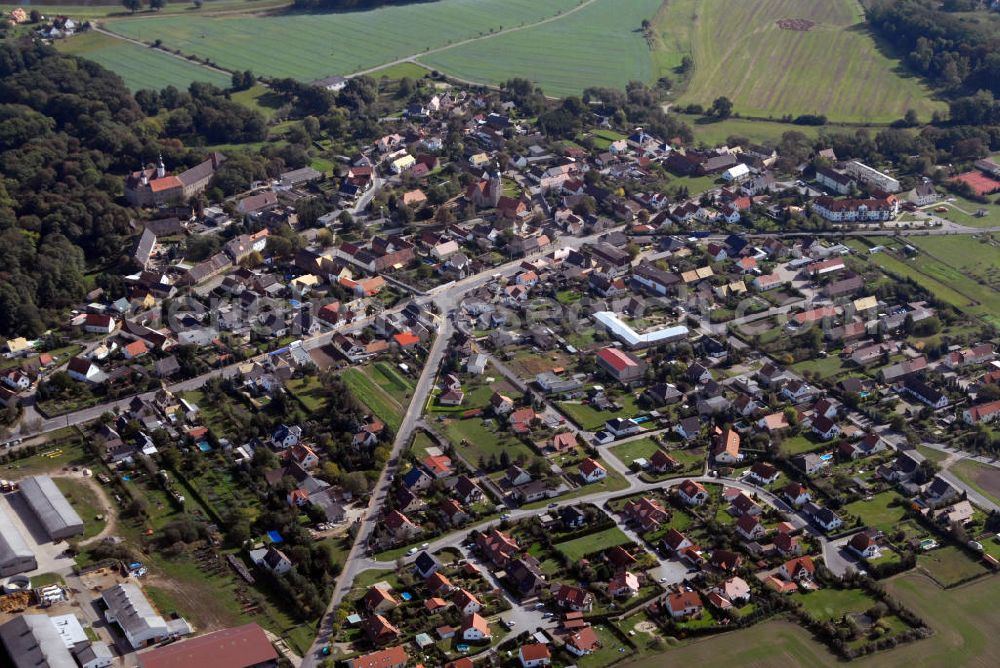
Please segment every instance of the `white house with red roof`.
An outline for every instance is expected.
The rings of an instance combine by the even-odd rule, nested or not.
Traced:
[[[588,484],[600,481],[607,477],[607,469],[597,461],[591,458],[586,458],[579,464],[579,472],[582,479]]]
[[[682,502],[689,506],[700,506],[705,504],[709,499],[709,494],[705,487],[696,481],[688,479],[682,482],[676,489],[679,496]]]

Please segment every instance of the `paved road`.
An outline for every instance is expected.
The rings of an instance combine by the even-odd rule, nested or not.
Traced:
[[[321,649],[329,642],[336,609],[354,579],[360,571],[360,554],[365,551],[376,525],[380,510],[390,490],[392,480],[399,467],[400,455],[409,442],[415,425],[421,418],[426,398],[434,387],[441,362],[448,348],[453,330],[447,317],[441,318],[437,336],[430,350],[409,406],[404,416],[392,447],[390,462],[383,470],[372,492],[368,506],[360,519],[360,528],[345,563],[345,567],[335,583],[330,602],[320,626],[320,631],[311,649],[304,658],[303,665],[309,667],[321,656]]]

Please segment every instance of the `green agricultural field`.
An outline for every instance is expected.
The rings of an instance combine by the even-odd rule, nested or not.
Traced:
[[[96,32],[90,32],[59,42],[58,47],[60,51],[90,59],[119,74],[132,91],[143,89],[161,89],[169,85],[185,90],[194,81],[202,81],[225,87],[230,86],[230,78],[224,74],[151,48],[146,48]]]
[[[63,15],[78,19],[133,16],[119,3],[112,0],[101,0],[97,2],[88,0],[77,3],[68,2],[64,4],[48,3],[0,4],[0,11],[4,14],[17,7],[38,8],[44,16]],[[147,9],[135,13],[135,17],[145,14],[153,16],[176,13],[203,16],[215,13],[260,11],[287,6],[289,0],[206,0],[201,10],[196,10],[192,3],[174,0],[158,11]],[[148,7],[148,2],[143,5]]]
[[[347,385],[356,399],[367,406],[382,421],[395,431],[399,428],[404,410],[403,406],[374,381],[371,377],[359,368],[352,367],[342,373],[341,378]]]
[[[641,29],[642,21],[650,19],[661,5],[661,0],[594,0],[582,9],[558,20],[450,49],[419,58],[420,62],[460,78],[496,84],[515,76],[533,80],[549,95],[562,96],[576,94],[591,86],[623,87],[628,80],[651,81],[655,78],[651,53]]]
[[[963,311],[974,312],[974,304],[972,299],[960,292],[954,287],[926,273],[929,264],[935,261],[929,258],[924,258],[919,264],[913,260],[903,260],[889,252],[881,252],[869,255],[865,245],[855,240],[849,240],[848,245],[858,250],[861,257],[866,257],[869,262],[893,274],[913,279],[922,287],[932,293],[939,299]]]
[[[1000,611],[994,603],[1000,595],[1000,578],[989,578],[952,590],[943,591],[927,577],[914,572],[890,579],[886,584],[888,592],[927,623],[934,632],[931,637],[851,661],[849,665],[861,668],[891,668],[910,665],[925,668],[988,668],[995,665],[995,658],[1000,652],[1000,634],[995,633],[1000,621]],[[625,664],[629,668],[658,668],[665,665],[696,665],[702,668],[730,668],[734,666],[751,666],[762,668],[798,668],[802,666],[832,668],[845,665],[800,627],[785,621],[769,621],[749,628],[685,643],[681,646]]]
[[[580,0],[551,0],[541,3],[530,0],[445,0],[440,2],[407,4],[357,12],[294,13],[263,17],[240,15],[215,16],[178,15],[110,21],[106,27],[122,35],[145,42],[160,39],[166,47],[206,58],[226,69],[249,69],[259,75],[296,78],[304,81],[376,68],[427,51],[521,25],[537,22],[573,7]]]
[[[618,545],[622,545],[632,542],[617,526],[608,529],[563,543],[556,544],[556,549],[563,553],[569,559],[575,562],[582,558]]]
[[[900,118],[909,108],[915,110],[922,119],[929,119],[933,111],[944,108],[916,78],[902,76],[900,61],[887,56],[864,25],[861,6],[854,0],[761,0],[753,3],[742,0],[702,0],[694,9],[689,1],[668,4],[666,12],[657,16],[657,25],[684,25],[696,17],[691,40],[694,65],[693,75],[679,102],[710,105],[717,96],[728,96],[739,114],[767,117],[813,113],[826,115],[832,121],[885,122]],[[784,29],[777,22],[797,18],[807,30]]]
[[[892,271],[911,276],[939,298],[994,325],[1000,324],[1000,257],[1000,247],[990,237],[942,236],[909,238],[907,242],[922,250],[921,254],[909,260],[903,260],[883,252],[870,257],[871,261]]]
[[[948,470],[975,490],[995,503],[1000,504],[1000,469],[992,466],[968,459],[963,459],[950,466]]]

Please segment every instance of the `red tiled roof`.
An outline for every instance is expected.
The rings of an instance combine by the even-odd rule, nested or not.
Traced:
[[[617,348],[609,347],[602,349],[597,352],[597,356],[614,369],[619,372],[629,367],[637,366],[634,360],[623,351]]]

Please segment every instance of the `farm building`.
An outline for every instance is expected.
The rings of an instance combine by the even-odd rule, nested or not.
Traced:
[[[21,494],[33,512],[39,519],[51,540],[58,541],[82,533],[84,529],[83,521],[56,486],[53,480],[47,476],[36,476],[24,479],[20,485]]]
[[[0,507],[0,577],[5,577],[19,573],[34,570],[38,567],[35,556],[9,515],[4,509]]]
[[[170,668],[183,665],[189,668],[263,668],[277,665],[278,655],[261,627],[254,623],[250,623],[234,628],[225,629],[187,640],[163,646],[138,655],[140,668]]]
[[[186,634],[192,632],[183,619],[178,619],[167,622],[152,606],[138,585],[126,582],[117,585],[105,591],[102,595],[102,599],[107,608],[104,616],[109,623],[117,623],[132,647],[137,649],[168,638]]]
[[[0,637],[15,668],[33,668],[41,666],[49,668],[77,668],[77,664],[61,637],[59,632],[48,616],[41,614],[28,614],[15,617],[0,627]]]

